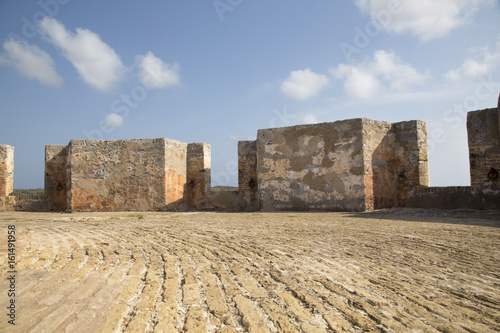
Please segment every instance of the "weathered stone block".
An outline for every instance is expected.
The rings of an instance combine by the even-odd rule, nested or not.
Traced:
[[[238,141],[238,184],[239,194],[244,203],[244,207],[240,210],[249,211],[254,211],[258,209],[257,192],[257,142],[255,141]]]
[[[489,190],[497,191],[499,184],[498,172],[500,172],[500,119],[499,114],[500,112],[498,108],[493,108],[477,111],[469,112],[467,116],[467,125],[470,163],[471,181],[471,186],[480,188],[484,191]]]
[[[0,145],[0,197],[7,197],[12,193],[13,189],[14,163],[14,147],[7,145]]]
[[[161,138],[159,139],[142,139],[107,141],[93,140],[72,140],[67,148],[68,208],[84,211],[114,211],[118,210],[129,211],[137,211],[176,209],[181,209],[185,206],[184,197],[184,189],[186,181],[186,156],[187,144],[172,140]],[[60,153],[60,158],[64,158],[64,153]],[[60,169],[59,178],[63,171]],[[62,165],[54,162],[54,165]]]
[[[49,210],[62,211],[68,209],[69,182],[67,166],[68,162],[68,150],[66,145],[48,145],[45,149],[45,196]]]
[[[397,172],[394,149],[396,137],[391,123],[364,119],[363,122],[363,132],[364,148],[363,153],[364,163],[366,206],[366,210],[394,207],[397,206],[398,189],[397,176]]]
[[[190,143],[187,148],[187,190],[188,204],[189,208],[201,210],[206,210],[211,208],[211,205],[207,197],[211,187],[211,145],[204,143]]]
[[[273,210],[344,210],[361,211],[365,210],[365,197],[362,118],[336,122],[259,130],[257,137],[257,162],[258,196],[259,208],[266,211]]]
[[[419,186],[429,186],[430,184],[428,161],[428,157],[427,134],[426,125],[423,121],[414,120],[394,123],[395,141],[395,156],[398,185],[398,206],[404,206],[410,194],[411,190]]]

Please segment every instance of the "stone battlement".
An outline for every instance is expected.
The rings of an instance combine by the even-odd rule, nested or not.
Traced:
[[[198,210],[241,211],[276,211],[285,210],[308,211],[370,211],[376,209],[398,207],[433,208],[465,208],[500,209],[500,183],[498,177],[500,166],[500,125],[499,108],[468,112],[467,125],[469,141],[471,176],[471,187],[432,188],[429,184],[426,123],[416,120],[393,123],[362,118],[315,124],[258,130],[256,141],[239,141],[238,146],[238,189],[211,188],[211,146],[206,143],[185,143],[165,138],[104,141],[98,140],[73,140],[67,145],[46,145],[45,158],[45,206],[48,210],[61,211],[69,209],[80,211],[175,211]],[[14,148],[2,144],[0,148],[0,195],[5,210],[12,187]]]

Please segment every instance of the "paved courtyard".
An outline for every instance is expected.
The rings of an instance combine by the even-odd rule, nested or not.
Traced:
[[[500,332],[500,218],[484,213],[396,210],[372,213],[84,213],[62,214],[12,212],[0,214],[0,276],[0,284],[1,332],[364,332]],[[16,255],[14,267],[9,267],[8,230],[15,230],[15,244],[10,254]],[[11,300],[15,303],[15,327],[7,322]],[[16,296],[8,296],[13,286]]]

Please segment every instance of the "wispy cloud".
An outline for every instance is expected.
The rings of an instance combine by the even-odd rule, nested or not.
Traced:
[[[329,80],[327,76],[320,74],[315,73],[309,69],[292,71],[287,79],[283,83],[280,89],[282,93],[288,97],[299,100],[307,100],[317,95],[323,89],[329,84]]]
[[[115,113],[111,113],[107,115],[106,114],[104,121],[105,126],[114,128],[115,127],[120,127],[124,125],[124,121],[123,117]]]
[[[0,64],[7,64],[13,66],[22,75],[28,78],[37,80],[43,84],[49,86],[60,87],[63,81],[62,77],[58,75],[55,69],[55,64],[52,58],[46,52],[35,46],[22,41],[8,40],[4,42],[3,47],[5,52],[0,55]]]
[[[101,40],[97,34],[89,30],[81,28],[77,28],[75,33],[68,31],[65,26],[55,19],[46,16],[40,23],[40,31],[42,36],[61,50],[65,58],[72,63],[84,81],[100,91],[106,91],[114,88],[121,79],[125,70],[120,58],[110,46]]]
[[[373,20],[377,20],[379,14],[390,8],[394,8],[395,4],[399,3],[397,10],[393,10],[394,15],[391,16],[389,21],[383,24],[383,28],[387,31],[395,33],[404,33],[409,32],[415,35],[422,41],[426,41],[442,37],[447,35],[453,30],[472,21],[473,15],[483,6],[494,4],[496,0],[422,0],[418,1],[410,0],[399,0],[397,3],[392,0],[354,0],[355,4],[364,12],[368,13]]]
[[[467,58],[461,66],[457,68],[448,71],[445,76],[447,80],[454,82],[467,78],[475,78],[479,76],[483,76],[491,73],[496,67],[500,65],[500,37],[497,42],[495,50],[491,52],[488,47],[484,47],[477,49],[476,56],[475,58],[471,57]]]
[[[302,123],[307,124],[311,124],[318,123],[318,120],[316,116],[310,113],[306,113],[302,119]]]
[[[331,74],[335,77],[344,81],[344,88],[347,94],[352,98],[358,100],[367,100],[385,94],[405,93],[412,87],[421,85],[426,82],[429,77],[428,74],[420,72],[409,64],[402,61],[397,55],[392,52],[388,52],[380,50],[375,52],[373,61],[356,64],[341,64],[334,68],[330,69]]]
[[[149,52],[145,55],[140,55],[136,57],[136,60],[140,69],[138,77],[142,84],[149,88],[166,88],[176,86],[180,84],[179,72],[180,68],[178,64],[169,64],[164,62],[159,58],[155,56],[152,52]]]

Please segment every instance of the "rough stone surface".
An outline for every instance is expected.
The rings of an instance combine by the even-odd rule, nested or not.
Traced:
[[[468,113],[467,123],[470,165],[471,181],[472,191],[477,195],[482,197],[483,208],[500,208],[500,108],[493,108]]]
[[[69,206],[73,209],[83,211],[141,210],[158,209],[163,205],[164,191],[164,144],[159,140],[127,140],[109,141],[87,140],[72,140],[69,145],[70,185]]]
[[[396,123],[383,122],[366,119],[354,119],[329,123],[260,130],[257,138],[258,160],[258,192],[260,208],[264,210],[342,210],[363,211],[391,207],[404,206],[410,190],[416,187],[429,185],[427,154],[427,138],[425,122],[411,121]]]
[[[244,210],[249,211],[253,211],[258,209],[257,190],[257,141],[238,141],[238,182],[239,194],[244,202]]]
[[[182,213],[144,212],[141,219],[128,212],[75,213],[71,214],[10,212],[0,212],[0,230],[7,230],[8,225],[16,225],[16,326],[8,325],[6,317],[0,320],[0,331],[7,332],[297,332],[499,332],[500,264],[499,211],[447,211],[399,209],[364,213],[214,213],[210,212]],[[10,275],[7,241],[0,241],[0,276]],[[0,284],[0,305],[7,306],[10,281],[2,277]],[[485,213],[496,213],[488,219],[480,218]]]
[[[184,189],[186,182],[186,144],[173,140],[162,138],[160,139],[142,139],[109,141],[89,140],[72,140],[67,147],[67,159],[64,158],[64,149],[54,158],[50,153],[55,149],[49,148],[46,178],[46,183],[50,185],[46,193],[50,196],[54,186],[60,186],[63,182],[62,176],[54,181],[53,170],[62,170],[66,167],[63,165],[67,162],[68,191],[66,197],[68,208],[83,211],[135,211],[178,209],[184,207]],[[58,199],[56,203],[62,201]]]
[[[257,137],[257,168],[259,208],[266,211],[273,210],[346,210],[361,211],[365,210],[363,163],[362,119],[355,119],[336,122],[259,130]]]
[[[211,145],[204,143],[192,143],[187,145],[187,184],[188,206],[198,210],[210,209],[210,203],[207,197],[211,187]]]
[[[13,185],[14,163],[14,147],[7,145],[0,145],[0,197],[6,197],[10,195],[13,191]]]
[[[68,147],[64,145],[48,145],[45,149],[45,197],[47,201],[49,210],[60,211],[68,209],[68,198],[70,185],[69,180],[67,166],[68,168]]]
[[[394,124],[394,129],[396,137],[395,152],[398,181],[398,206],[405,206],[407,200],[412,190],[419,186],[430,186],[428,160],[427,133],[424,121],[406,121]]]

